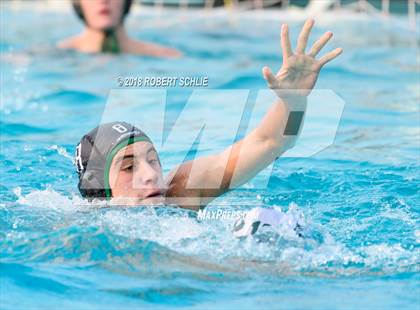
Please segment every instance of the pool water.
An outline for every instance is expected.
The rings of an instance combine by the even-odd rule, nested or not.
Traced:
[[[275,207],[297,214],[304,221],[305,237],[301,239],[288,230],[281,237],[261,234],[254,238],[236,239],[231,232],[233,219],[198,221],[192,212],[170,208],[97,208],[83,201],[77,191],[77,176],[72,162],[75,146],[81,136],[100,122],[107,105],[110,89],[116,89],[118,76],[208,76],[210,89],[265,89],[260,70],[264,64],[276,69],[280,64],[279,24],[290,21],[292,36],[296,37],[304,19],[281,12],[227,16],[193,15],[163,11],[158,15],[148,12],[134,13],[126,23],[133,37],[178,47],[186,56],[178,61],[133,56],[87,55],[54,50],[53,43],[82,29],[75,17],[66,13],[3,10],[1,19],[1,96],[0,309],[40,309],[60,307],[71,309],[159,308],[234,309],[418,309],[420,252],[419,138],[419,72],[418,35],[406,27],[403,19],[384,19],[337,13],[318,18],[312,39],[331,29],[335,35],[330,47],[342,46],[346,52],[322,71],[317,87],[334,90],[346,102],[333,146],[308,158],[281,158],[275,164],[267,186],[260,186],[258,177],[239,189],[214,201],[207,209],[248,210],[254,206]],[[190,111],[192,119],[208,112],[227,126],[236,116],[221,109],[211,109],[211,102],[204,102],[203,106]],[[212,142],[198,152],[209,153],[228,147],[224,125],[214,129]],[[166,108],[174,118],[183,110],[185,92],[175,90]],[[163,150],[160,155],[167,171],[183,159],[184,150]],[[154,104],[142,105],[140,97],[138,107],[128,106],[130,119],[144,119],[144,114],[156,112]],[[180,145],[191,143],[186,132],[178,137]]]

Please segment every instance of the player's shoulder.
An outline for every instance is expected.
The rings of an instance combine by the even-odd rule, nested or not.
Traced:
[[[57,42],[56,46],[61,49],[77,49],[80,44],[80,39],[78,36],[74,36],[69,38],[61,40],[62,41]]]
[[[160,57],[177,58],[182,56],[182,53],[175,49],[167,47],[157,44],[149,42],[140,41],[134,40],[130,40],[129,47],[129,52],[133,54],[144,55],[156,57]]]

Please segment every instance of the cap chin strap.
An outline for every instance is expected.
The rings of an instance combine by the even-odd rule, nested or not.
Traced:
[[[104,53],[111,53],[116,54],[121,52],[121,50],[119,42],[117,36],[117,28],[122,24],[118,24],[117,26],[109,28],[105,30],[99,30],[104,33],[104,37],[101,45],[101,49],[100,51]],[[86,24],[88,28],[98,31],[97,29],[93,28]]]
[[[104,30],[105,36],[103,42],[102,41],[101,51],[105,53],[112,53],[116,54],[121,52],[118,40],[115,29],[117,28],[113,28],[105,31]]]

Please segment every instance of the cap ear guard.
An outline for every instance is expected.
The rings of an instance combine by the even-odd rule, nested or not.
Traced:
[[[101,182],[97,177],[98,173],[94,173],[93,171],[85,171],[79,179],[78,188],[82,196],[90,200],[94,199],[95,198],[106,198],[106,194],[104,189],[103,188],[103,183],[101,186]]]
[[[87,169],[88,165],[88,161],[83,161],[84,158],[90,159],[91,153],[92,155],[93,143],[92,139],[89,135],[85,135],[80,143],[76,146],[76,153],[74,161],[77,171],[79,178],[78,188],[82,196],[90,200],[94,198],[106,198],[103,182],[96,176],[104,174],[102,170],[95,169],[93,168]]]

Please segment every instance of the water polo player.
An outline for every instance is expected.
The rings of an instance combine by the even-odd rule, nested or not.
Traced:
[[[162,203],[175,203],[179,206],[196,210],[205,206],[213,199],[248,181],[294,145],[301,129],[306,106],[306,99],[313,88],[322,67],[341,53],[342,49],[338,48],[316,60],[316,56],[333,35],[328,31],[315,43],[308,53],[305,52],[309,34],[314,20],[308,20],[304,25],[298,39],[296,50],[293,54],[289,40],[288,25],[282,25],[281,40],[283,55],[283,65],[275,76],[268,67],[263,67],[263,75],[271,89],[275,91],[279,98],[271,107],[257,127],[243,139],[230,146],[220,153],[202,157],[183,163],[173,170],[164,179],[158,154],[151,140],[143,131],[125,122],[118,122],[103,124],[86,134],[78,145],[75,160],[79,177],[79,189],[82,195],[89,199],[107,199],[120,205],[138,205]],[[190,173],[194,164],[194,174]],[[213,184],[221,184],[216,189]]]
[[[124,27],[124,20],[129,13],[133,0],[72,0],[73,7],[78,17],[82,20],[86,27],[84,31],[79,35],[65,40],[58,43],[58,47],[64,49],[73,49],[81,52],[92,53],[104,52],[111,53],[126,53],[143,55],[157,57],[178,57],[182,54],[176,50],[155,44],[134,40],[128,37],[127,33]]]

